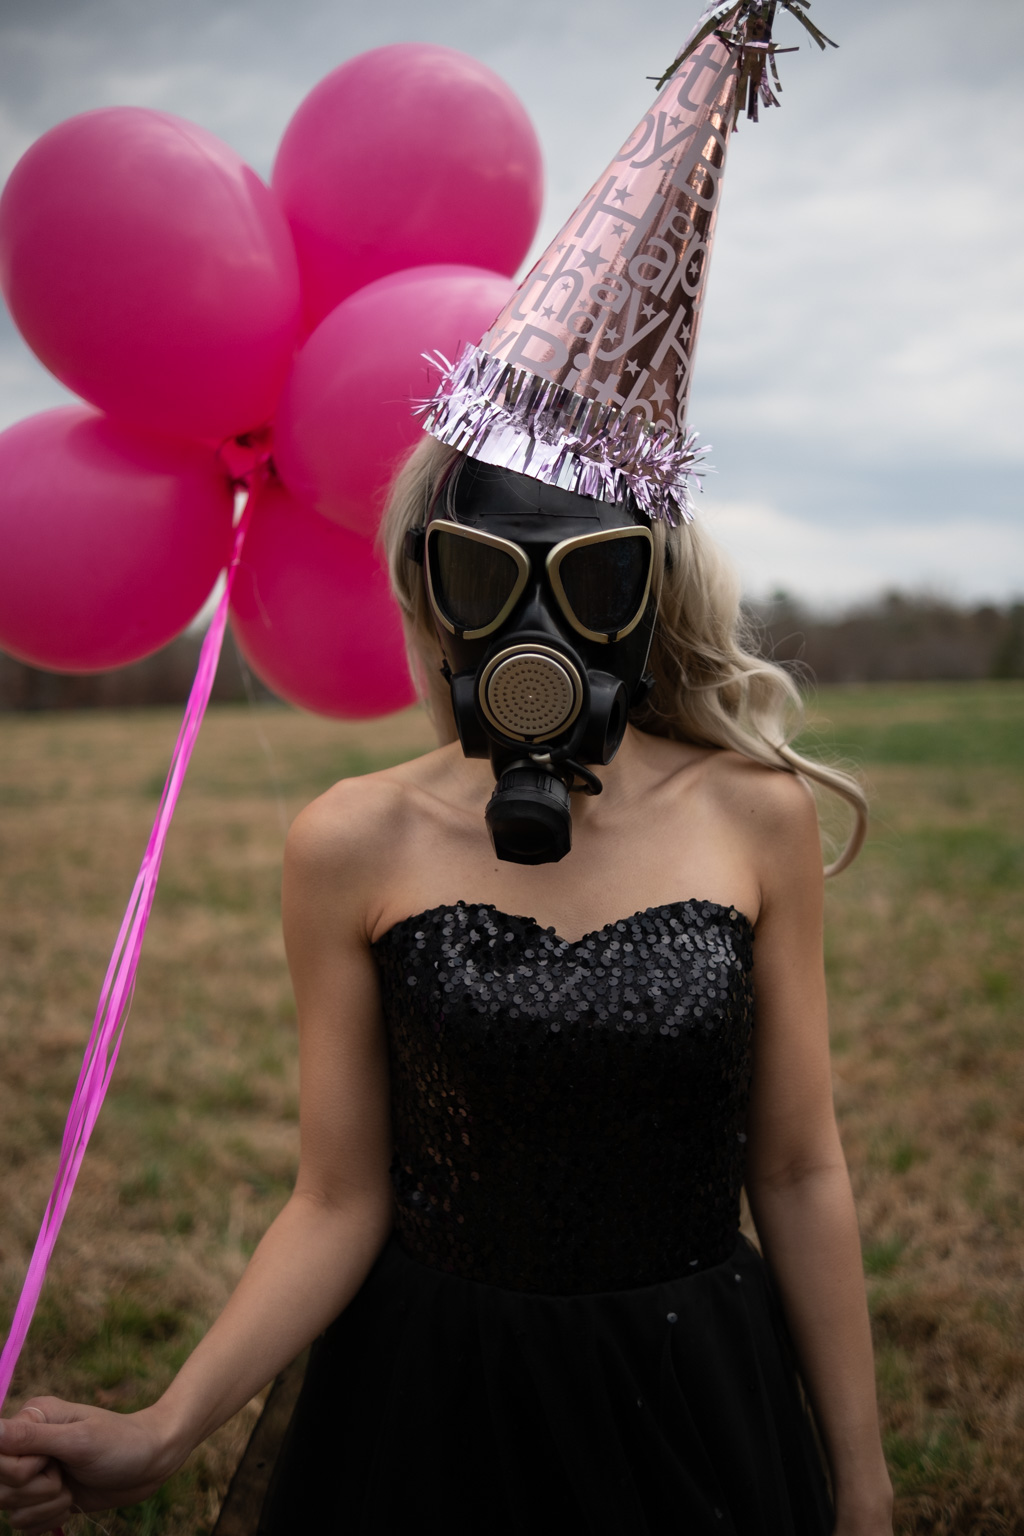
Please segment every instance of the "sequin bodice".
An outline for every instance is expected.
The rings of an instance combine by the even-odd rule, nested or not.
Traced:
[[[489,1284],[558,1293],[625,1289],[689,1274],[725,1259],[735,1244],[743,1169],[753,1010],[751,974],[752,929],[743,915],[710,902],[689,901],[654,907],[568,943],[528,918],[508,916],[490,906],[459,903],[409,917],[376,942],[391,1065],[396,1236],[410,1255],[437,1269]]]

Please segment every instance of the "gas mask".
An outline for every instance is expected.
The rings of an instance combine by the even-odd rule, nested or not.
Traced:
[[[432,511],[429,522],[407,535],[407,555],[423,565],[427,596],[441,641],[457,731],[466,756],[490,758],[497,783],[485,815],[497,857],[531,865],[560,860],[571,849],[570,791],[601,792],[600,780],[587,765],[610,763],[623,739],[630,708],[645,699],[652,680],[645,674],[657,607],[652,585],[653,538],[648,527],[621,505],[601,502],[505,469],[467,459]]]

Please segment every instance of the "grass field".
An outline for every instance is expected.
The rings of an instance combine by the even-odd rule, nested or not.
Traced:
[[[874,803],[873,835],[860,861],[830,886],[827,936],[837,1105],[859,1203],[887,1448],[898,1493],[897,1531],[941,1536],[1024,1536],[1024,1070],[1020,1053],[1024,939],[1024,685],[881,686],[821,692],[804,744],[861,763]],[[11,1401],[43,1391],[129,1410],[155,1396],[227,1296],[264,1226],[286,1197],[295,1165],[297,1096],[293,1008],[278,930],[278,877],[284,830],[297,809],[336,778],[397,760],[430,744],[418,712],[359,728],[276,710],[227,706],[210,712],[172,832],[121,1062],[78,1185]],[[174,710],[4,717],[0,726],[0,990],[0,1170],[5,1197],[0,1235],[0,1327],[10,1316],[53,1173],[54,1155],[106,961],[150,823],[178,722]],[[153,1500],[116,1516],[68,1521],[67,1536],[96,1531],[196,1536],[209,1531],[234,1461],[257,1411],[254,1403],[214,1437]]]

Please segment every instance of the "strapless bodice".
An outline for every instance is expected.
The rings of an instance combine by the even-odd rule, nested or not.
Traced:
[[[650,908],[569,942],[534,921],[479,904],[445,905],[400,921],[375,943],[390,1058],[396,1236],[409,1255],[438,1270],[513,1289],[561,1294],[633,1288],[693,1273],[723,1261],[735,1246],[743,1175],[753,1016],[751,924],[743,914],[712,902],[686,901]]]

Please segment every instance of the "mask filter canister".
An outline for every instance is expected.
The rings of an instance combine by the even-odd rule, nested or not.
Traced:
[[[487,824],[498,858],[513,863],[532,865],[560,861],[571,850],[572,830],[569,788],[562,778],[526,758],[514,762],[501,773],[485,812]]]
[[[512,761],[498,773],[498,782],[484,813],[496,855],[504,861],[530,865],[560,861],[570,850],[572,845],[570,792],[577,787],[589,796],[602,793],[602,781],[587,767],[574,759],[562,758],[556,771],[545,754]]]

